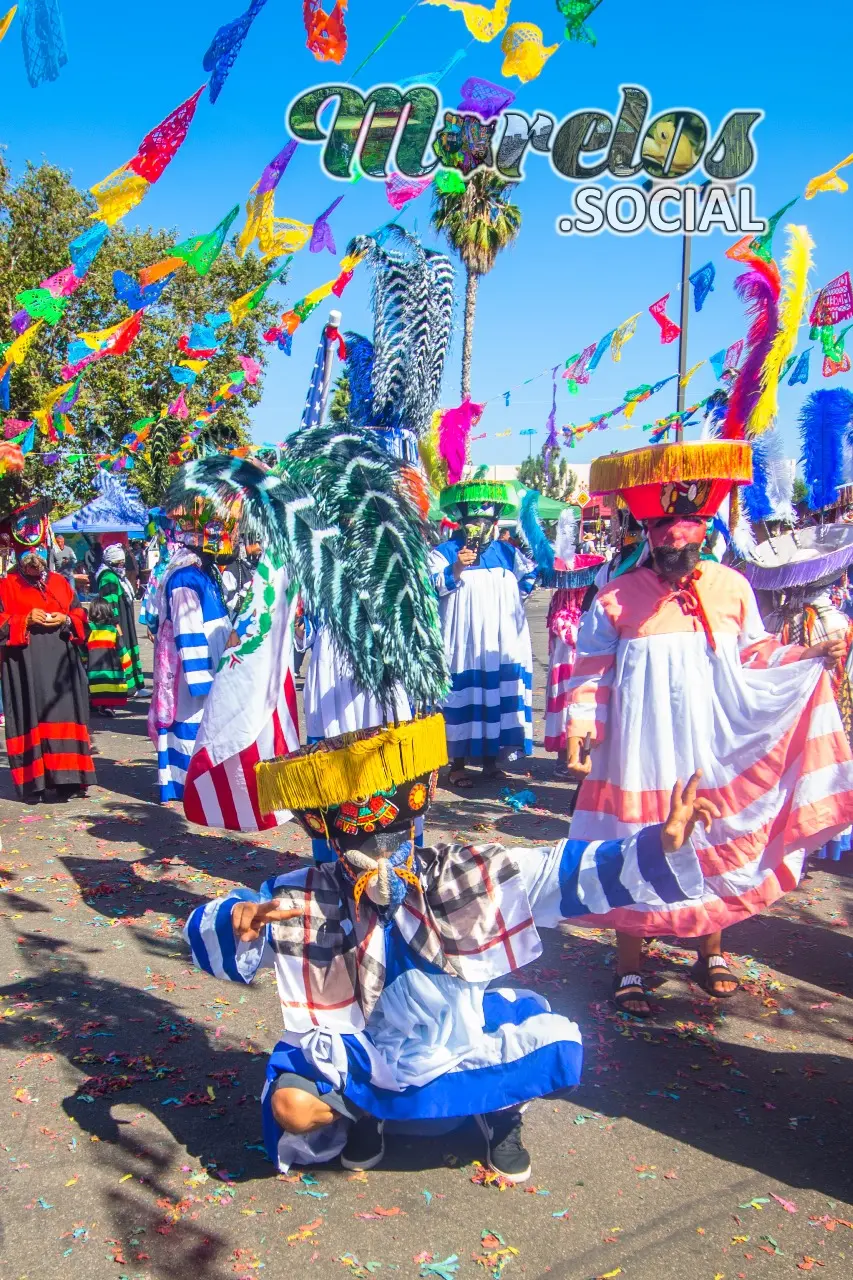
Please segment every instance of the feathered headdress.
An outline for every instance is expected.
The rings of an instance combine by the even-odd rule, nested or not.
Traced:
[[[709,396],[700,432],[700,441],[715,440],[721,438],[724,423],[728,407],[729,396],[726,390],[719,388]]]
[[[778,301],[780,289],[780,280],[774,264],[766,264],[757,258],[753,258],[753,269],[736,278],[735,289],[739,298],[747,304],[747,313],[752,320],[747,337],[748,354],[737,376],[730,398],[721,434],[724,440],[741,440],[746,438],[750,419],[761,395],[761,382],[762,372],[778,328]]]
[[[853,417],[853,394],[844,387],[813,392],[806,400],[800,413],[799,424],[802,449],[800,461],[808,490],[809,506],[813,511],[834,505],[837,501],[839,488],[844,481],[844,445]]]
[[[576,555],[579,527],[579,520],[573,509],[569,508],[561,513],[558,522],[555,540],[555,554],[565,563],[571,563]]]
[[[348,253],[362,254],[373,271],[374,334],[371,353],[366,346],[358,349],[356,375],[360,390],[359,404],[365,404],[369,365],[370,417],[361,424],[353,417],[353,424],[386,428],[403,427],[420,437],[427,429],[438,399],[452,323],[453,291],[453,267],[448,256],[424,249],[417,240],[395,224],[380,236],[356,237],[348,247]]]
[[[789,246],[782,263],[784,282],[778,316],[778,327],[760,373],[761,393],[747,424],[748,434],[754,438],[772,426],[778,414],[778,386],[783,365],[796,346],[798,332],[808,296],[808,273],[812,263],[813,242],[805,227],[792,225],[787,228],[789,236]]]
[[[538,568],[549,574],[554,569],[555,549],[547,538],[539,518],[539,491],[529,489],[522,500],[519,515],[519,527],[525,542],[533,557]]]
[[[372,375],[374,356],[373,343],[363,335],[352,332],[345,332],[344,337],[346,348],[346,359],[345,366],[349,384],[350,400],[348,415],[350,425],[355,428],[361,428],[373,425],[373,400]]]
[[[419,441],[418,445],[420,460],[430,486],[435,493],[440,493],[448,484],[447,462],[440,454],[440,437],[439,432],[442,415],[441,411],[436,411],[433,415],[429,428]]]
[[[449,684],[435,596],[428,576],[426,528],[411,498],[405,469],[366,433],[339,429],[333,425],[302,432],[288,441],[284,473],[276,475],[254,462],[217,456],[192,462],[178,472],[169,495],[170,506],[181,505],[199,495],[225,513],[238,501],[241,505],[240,527],[246,540],[261,543],[274,563],[283,564],[302,592],[307,611],[322,614],[338,649],[349,661],[356,683],[384,706],[393,707],[395,686],[401,683],[415,709],[436,702]]]

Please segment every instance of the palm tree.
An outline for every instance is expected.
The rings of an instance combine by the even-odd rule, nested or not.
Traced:
[[[435,189],[432,222],[435,229],[444,234],[451,248],[459,255],[466,270],[466,290],[462,366],[462,398],[470,398],[473,334],[479,278],[492,270],[499,253],[513,242],[519,231],[522,217],[520,209],[506,197],[513,185],[487,170],[479,169],[467,180],[464,192],[443,194]]]

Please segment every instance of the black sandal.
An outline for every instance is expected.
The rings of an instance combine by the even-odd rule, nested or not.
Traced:
[[[640,974],[634,973],[630,973],[623,975],[615,974],[611,1001],[618,1011],[640,1019],[647,1019],[653,1016],[653,1011]],[[642,1012],[626,1007],[629,1000],[637,1002],[643,1001],[646,1006],[646,1010]]]
[[[691,970],[691,974],[699,986],[715,999],[730,999],[740,987],[739,979],[729,970],[725,958],[721,955],[712,955],[707,957],[699,957]],[[730,982],[736,983],[734,989],[729,991],[723,991],[715,989],[715,983]]]
[[[447,777],[447,785],[464,790],[471,789],[474,785],[474,780],[471,774],[464,768],[453,770],[452,768]]]

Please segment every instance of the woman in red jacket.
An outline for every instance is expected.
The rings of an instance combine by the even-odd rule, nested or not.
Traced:
[[[0,583],[0,643],[2,647],[2,683],[6,722],[6,748],[18,795],[29,804],[38,804],[48,789],[55,789],[60,800],[85,794],[86,785],[95,779],[88,728],[88,688],[80,651],[86,640],[86,615],[76,602],[73,589],[61,575],[49,571],[44,557],[48,522],[36,503],[4,521],[3,531],[17,554],[17,564]]]

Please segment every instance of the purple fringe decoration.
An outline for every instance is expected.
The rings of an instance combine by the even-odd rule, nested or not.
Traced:
[[[601,568],[601,564],[597,564],[588,568],[570,571],[540,571],[540,583],[545,588],[552,589],[571,589],[586,588],[594,584],[597,575]]]
[[[848,546],[812,559],[787,563],[779,566],[767,567],[746,560],[737,566],[753,587],[761,590],[776,591],[798,587],[805,587],[824,580],[830,582],[839,577],[853,561],[853,542]]]

